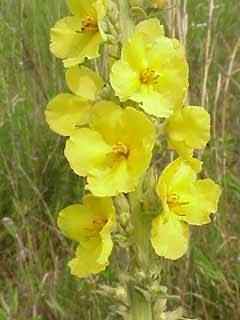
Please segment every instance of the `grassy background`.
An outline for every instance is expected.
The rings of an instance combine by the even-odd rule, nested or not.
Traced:
[[[73,174],[63,156],[64,141],[49,130],[44,120],[43,112],[48,100],[64,89],[62,65],[48,52],[48,31],[57,19],[65,15],[66,10],[64,0],[0,0],[0,189],[0,320],[43,320],[108,319],[118,319],[112,301],[97,289],[96,283],[112,284],[116,281],[111,268],[97,278],[79,281],[70,276],[66,268],[66,263],[72,253],[69,243],[58,233],[55,223],[57,211],[67,205],[80,199],[83,185],[81,180]],[[186,45],[191,72],[190,104],[204,104],[212,114],[213,124],[213,137],[204,155],[205,165],[205,173],[219,181],[224,187],[219,213],[212,224],[201,228],[193,228],[191,247],[188,256],[175,263],[164,262],[163,277],[163,284],[167,285],[171,294],[179,295],[181,304],[187,308],[189,314],[204,319],[240,320],[240,314],[240,174],[239,140],[240,128],[239,103],[240,99],[240,58],[239,37],[240,23],[239,19],[240,5],[238,0],[195,0],[181,1],[171,0],[164,15],[165,23],[168,27],[168,33],[178,35]]]

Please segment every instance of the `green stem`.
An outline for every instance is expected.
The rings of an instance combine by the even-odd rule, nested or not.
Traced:
[[[131,217],[132,222],[133,226],[133,246],[132,250],[134,258],[131,259],[131,265],[130,270],[132,278],[136,277],[136,274],[139,273],[143,275],[143,283],[145,278],[147,278],[149,270],[151,264],[150,257],[150,223],[144,215],[141,203],[141,191],[138,191],[130,195]],[[130,306],[130,320],[152,320],[153,318],[152,312],[151,295],[144,286],[140,283],[141,288],[138,288],[137,282],[130,280],[128,284],[128,291]]]
[[[131,220],[134,228],[133,233],[133,239],[135,247],[135,251],[136,253],[138,266],[145,272],[147,272],[149,268],[150,262],[150,229],[151,225],[149,220],[144,214],[141,201],[142,199],[141,192],[138,191],[130,195],[131,209]]]
[[[130,320],[152,320],[153,318],[152,313],[152,309],[151,304],[142,293],[137,291],[135,288],[129,286],[128,293],[131,304],[130,309]]]
[[[124,42],[130,37],[132,33],[134,28],[134,24],[130,16],[130,13],[128,0],[119,0],[120,19],[120,22],[122,42]]]
[[[151,295],[140,280],[138,284],[137,274],[142,274],[145,280],[147,277],[150,265],[150,224],[144,217],[141,201],[142,197],[142,184],[140,184],[138,190],[130,195],[131,218],[133,227],[133,244],[131,248],[131,253],[134,255],[130,257],[131,262],[130,265],[130,271],[128,285],[128,292],[130,311],[129,320],[153,320],[151,299]],[[129,39],[134,29],[134,24],[131,17],[129,4],[129,0],[119,0],[120,19],[121,37],[121,42],[123,43]]]

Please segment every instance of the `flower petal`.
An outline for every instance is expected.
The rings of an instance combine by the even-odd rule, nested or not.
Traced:
[[[196,182],[197,176],[196,172],[193,170],[189,164],[180,158],[179,158],[169,164],[163,171],[159,179],[157,186],[157,192],[162,200],[162,195],[166,196],[165,195],[167,191],[169,195],[170,194],[177,194],[179,195],[191,192],[195,182]]]
[[[76,252],[76,256],[69,264],[72,273],[79,277],[85,277],[91,274],[97,273],[105,269],[106,266],[113,247],[113,243],[111,237],[111,233],[115,223],[115,209],[111,198],[97,198],[91,195],[88,195],[83,198],[83,205],[73,205],[66,208],[60,212],[58,220],[58,225],[64,234],[71,239],[80,242]]]
[[[184,49],[176,39],[170,39],[166,37],[161,37],[154,44],[148,54],[150,58],[149,59],[149,68],[153,69],[159,73],[159,77],[154,86],[154,90],[155,90],[162,94],[173,106],[175,110],[182,107],[184,100],[186,96],[188,85],[188,66],[185,55]],[[172,94],[174,91],[174,95]]]
[[[145,148],[149,148],[152,150],[155,139],[155,127],[151,121],[143,112],[139,111],[132,107],[128,107],[124,109],[112,102],[108,101],[103,101],[96,103],[92,110],[92,115],[90,121],[90,126],[95,130],[101,133],[105,140],[110,144],[114,144],[120,142],[125,144],[131,148],[135,148],[141,146],[145,146]],[[108,115],[106,120],[106,114]]]
[[[52,130],[61,135],[65,136],[69,136],[75,131],[77,127],[85,125],[88,123],[91,106],[90,104],[83,100],[79,97],[69,94],[60,94],[50,101],[45,112],[46,120]]]
[[[168,121],[166,130],[169,137],[171,141],[184,142],[188,148],[197,149],[204,148],[209,140],[210,138],[210,117],[208,112],[204,108],[200,107],[193,106],[189,106],[184,108],[180,111],[175,113]]]
[[[101,236],[102,244],[101,252],[97,260],[97,264],[98,263],[101,265],[105,265],[105,267],[108,263],[109,255],[110,257],[113,247],[113,242],[110,233],[102,231],[100,235]]]
[[[179,75],[182,79],[185,85],[187,84],[188,68],[185,52],[184,48],[178,40],[166,37],[159,37],[153,45],[150,50],[149,54],[151,54],[150,59],[150,63],[149,67],[153,68],[153,70],[157,70],[161,73],[166,72],[170,69],[176,69],[179,73]]]
[[[93,235],[100,234],[100,236],[106,236],[112,232],[113,227],[115,223],[115,209],[111,198],[99,198],[89,194],[83,197],[83,204],[78,204],[72,205],[60,211],[58,218],[58,225],[67,238],[77,241],[83,241],[92,237]],[[98,225],[96,225],[96,221],[98,221]]]
[[[106,170],[101,172],[99,170],[99,174],[95,174],[94,176],[89,176],[87,180],[88,182],[87,188],[96,196],[100,197],[105,196],[115,196],[121,193],[126,193],[134,191],[136,184],[136,180],[129,175],[128,168],[126,160],[122,160]]]
[[[157,117],[168,118],[173,112],[174,105],[172,104],[170,100],[163,95],[157,91],[154,91],[151,87],[143,85],[142,85],[140,90],[137,92],[133,94],[131,98],[135,101],[142,104],[140,106],[146,113],[157,116]]]
[[[212,213],[214,213],[217,211],[219,199],[221,194],[221,190],[220,186],[210,179],[204,179],[202,180],[198,180],[196,184],[197,185],[197,189],[200,194],[202,199],[203,199],[203,202],[201,202],[201,206],[205,208],[207,210]]]
[[[117,95],[122,101],[130,99],[141,104],[140,106],[148,113],[160,117],[168,117],[176,110],[182,107],[187,92],[188,84],[188,67],[185,55],[184,49],[176,39],[170,39],[162,35],[162,31],[158,29],[160,27],[159,22],[154,19],[141,23],[136,29],[136,31],[129,41],[123,45],[121,59],[113,65],[111,79],[111,83]]]
[[[152,18],[143,21],[138,24],[135,29],[135,32],[139,33],[143,36],[145,41],[153,42],[154,41],[160,37],[164,36],[164,29],[163,25],[161,25],[159,20],[156,18]]]
[[[103,248],[103,244],[100,237],[98,237],[90,240],[87,242],[79,245],[76,252],[76,257],[72,260],[68,264],[71,270],[71,273],[76,276],[80,278],[88,277],[89,276],[93,274],[97,274],[105,269],[108,263],[109,262],[105,260],[103,264],[98,262],[99,257],[101,257],[102,251],[106,249]],[[112,252],[108,253],[109,254]]]
[[[94,3],[96,3],[96,0],[87,0],[89,1],[83,0],[67,0],[68,5],[70,10],[71,10],[72,14],[78,16],[82,18],[84,17],[91,16],[95,16],[96,14],[95,10],[94,9]]]
[[[91,127],[95,130],[101,133],[105,141],[113,146],[118,144],[122,144],[128,149],[128,154],[125,159],[120,157],[114,158],[111,152],[106,159],[106,170],[99,171],[93,175],[88,177],[88,187],[94,195],[101,196],[112,196],[124,192],[129,192],[134,190],[139,182],[139,178],[143,175],[151,160],[153,147],[155,140],[155,127],[145,114],[130,107],[123,109],[111,102],[103,101],[95,105],[90,122]],[[106,119],[106,113],[108,116]]]
[[[86,195],[84,198],[83,202],[85,207],[87,208],[96,215],[107,218],[108,221],[104,227],[104,231],[105,233],[107,229],[108,234],[110,232],[112,227],[115,222],[115,210],[112,199],[110,198],[105,197],[101,198],[95,197],[92,195]]]
[[[185,198],[189,205],[184,206],[181,210],[181,215],[182,215],[181,219],[190,224],[195,225],[200,225],[207,224],[211,222],[210,215],[211,213],[215,213],[217,209],[218,202],[220,197],[221,191],[220,187],[216,184],[210,179],[206,179],[202,180],[198,180],[196,183],[196,187],[195,191],[188,195],[188,200],[186,195]]]
[[[92,129],[98,131],[102,135],[104,139],[107,143],[112,145],[120,141],[121,141],[122,132],[121,127],[121,121],[123,110],[122,108],[113,102],[109,101],[102,100],[94,105],[91,116],[90,121],[90,125]]]
[[[66,81],[68,85],[68,86],[73,93],[85,99],[90,100],[95,100],[97,95],[102,88],[103,86],[103,81],[99,75],[97,73],[90,69],[86,67],[82,66],[75,66],[73,67],[68,69],[66,73]]]
[[[118,97],[123,101],[129,99],[134,92],[140,87],[140,81],[137,73],[132,69],[130,67],[125,61],[118,61],[114,63],[114,64],[111,71],[111,84]]]
[[[122,115],[121,124],[122,130],[122,134],[121,141],[126,144],[132,146],[133,149],[140,146],[152,151],[155,140],[155,127],[151,120],[142,112],[135,109],[136,108],[128,107],[123,110]]]
[[[133,70],[138,73],[140,70],[140,72],[148,67],[147,47],[147,43],[145,43],[144,38],[141,34],[137,33],[135,33],[122,48],[122,60],[128,63],[132,70]]]
[[[131,177],[136,179],[135,184],[137,184],[140,178],[148,168],[150,164],[152,156],[152,151],[154,146],[155,140],[155,128],[153,124],[149,118],[142,112],[128,106],[124,111],[122,116],[121,127],[121,140],[124,144],[128,146],[129,150],[128,163],[128,170]]]
[[[169,139],[168,144],[169,149],[172,149],[176,151],[180,158],[181,158],[189,164],[196,173],[197,173],[201,172],[202,168],[202,163],[200,160],[193,157],[193,148],[192,150],[189,146],[188,148],[185,143],[181,141],[177,142]]]
[[[64,60],[64,65],[65,67],[69,67],[74,66],[83,62],[85,58],[92,59],[97,58],[99,55],[99,50],[100,46],[103,41],[103,39],[100,33],[96,32],[97,33],[90,33],[80,34],[79,37],[78,42],[76,42],[76,48],[68,58]]]
[[[111,148],[103,139],[101,135],[97,132],[87,128],[83,128],[76,131],[69,139],[66,144],[65,151],[65,155],[69,162],[71,167],[77,175],[84,176],[90,175],[99,171],[104,170],[106,163],[106,155],[111,152]]]
[[[100,264],[106,264],[111,253],[113,247],[113,243],[111,237],[111,232],[112,232],[116,222],[115,214],[115,210],[112,199],[111,198],[101,197],[102,198],[91,196],[93,195],[87,195],[84,199],[84,203],[85,207],[89,209],[91,212],[95,212],[96,216],[102,217],[107,219],[106,223],[100,232],[100,236],[102,241],[102,248],[101,253],[96,261]]]
[[[51,30],[50,35],[51,39],[50,48],[51,52],[57,57],[63,59],[72,55],[72,52],[75,52],[76,48],[80,44],[81,40],[81,34],[76,32],[76,31],[80,32],[82,23],[81,19],[77,17],[69,16],[59,20]]]
[[[64,63],[65,67],[70,67],[79,64],[83,62],[86,57],[90,59],[95,58],[99,55],[99,46],[103,40],[101,35],[99,32],[81,33],[82,20],[76,16],[71,16],[62,19],[57,22],[55,26],[51,30],[51,37],[50,50],[55,56],[59,58],[64,59]]]
[[[92,225],[92,220],[95,214],[96,213],[92,211],[87,208],[84,205],[76,204],[68,207],[60,211],[58,218],[58,226],[64,234],[67,237],[71,239],[79,242],[85,238],[89,236],[90,232],[89,230],[89,226]]]
[[[152,223],[152,230],[151,239],[152,245],[156,253],[160,256],[164,257],[168,259],[175,260],[183,256],[186,252],[188,248],[189,234],[189,229],[187,224],[181,221],[173,214],[169,213],[170,214],[162,214],[155,218]]]

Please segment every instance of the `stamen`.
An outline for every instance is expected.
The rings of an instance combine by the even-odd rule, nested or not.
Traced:
[[[141,83],[146,84],[153,84],[158,80],[159,76],[156,72],[156,71],[153,70],[149,68],[146,69],[141,73],[140,78]]]
[[[180,212],[179,214],[179,209],[181,209],[181,207],[189,204],[189,203],[185,201],[186,202],[180,201],[180,200],[178,195],[176,194],[172,194],[168,196],[167,203],[170,209],[174,211],[177,211],[177,214],[180,215],[182,214]]]
[[[168,196],[167,202],[170,209],[172,209],[177,206],[178,206],[178,202],[179,198],[178,195],[174,194],[172,194]]]
[[[97,235],[102,229],[104,226],[108,221],[106,218],[103,218],[97,217],[93,219],[91,225],[84,229],[87,231],[89,237],[93,237]]]
[[[97,22],[95,18],[90,16],[87,16],[86,18],[82,20],[82,26],[81,31],[84,33],[97,32],[98,30],[98,26]]]
[[[112,146],[112,152],[117,156],[121,158],[128,158],[129,154],[129,150],[127,146],[124,144],[120,142]]]
[[[100,229],[101,230],[103,226],[107,223],[107,219],[101,218],[97,218],[92,221],[92,222],[94,226],[96,229]]]

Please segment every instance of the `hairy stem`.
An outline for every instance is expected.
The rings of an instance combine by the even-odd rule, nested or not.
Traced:
[[[153,318],[152,314],[151,295],[147,290],[147,288],[144,284],[148,274],[148,269],[150,266],[150,245],[149,241],[150,237],[150,223],[147,223],[143,213],[141,200],[142,198],[142,185],[140,185],[137,191],[129,195],[131,211],[131,217],[133,228],[133,243],[131,248],[130,267],[130,271],[128,285],[128,292],[130,312],[128,316],[128,320],[152,320]],[[119,7],[120,19],[121,39],[122,43],[126,42],[132,34],[134,28],[134,24],[131,17],[130,9],[128,0],[118,0]],[[136,276],[139,274],[143,277],[142,281]]]
[[[130,320],[153,320],[152,310],[151,295],[148,291],[148,288],[143,284],[147,282],[146,281],[151,263],[150,258],[150,223],[146,217],[144,216],[141,201],[141,192],[138,191],[130,195],[131,216],[133,227],[133,239],[131,263],[130,269],[131,275],[131,279],[135,279],[137,274],[141,275],[142,281],[138,284],[138,278],[135,282],[130,279],[128,286],[128,291],[130,306]]]
[[[130,320],[151,320],[153,319],[151,302],[147,301],[146,297],[140,292],[139,292],[135,289],[137,288],[129,287],[128,292],[129,298],[131,302],[130,311]]]
[[[133,31],[134,25],[130,15],[129,8],[129,1],[127,0],[119,0],[120,21],[121,34],[122,42],[125,42],[131,35]]]

